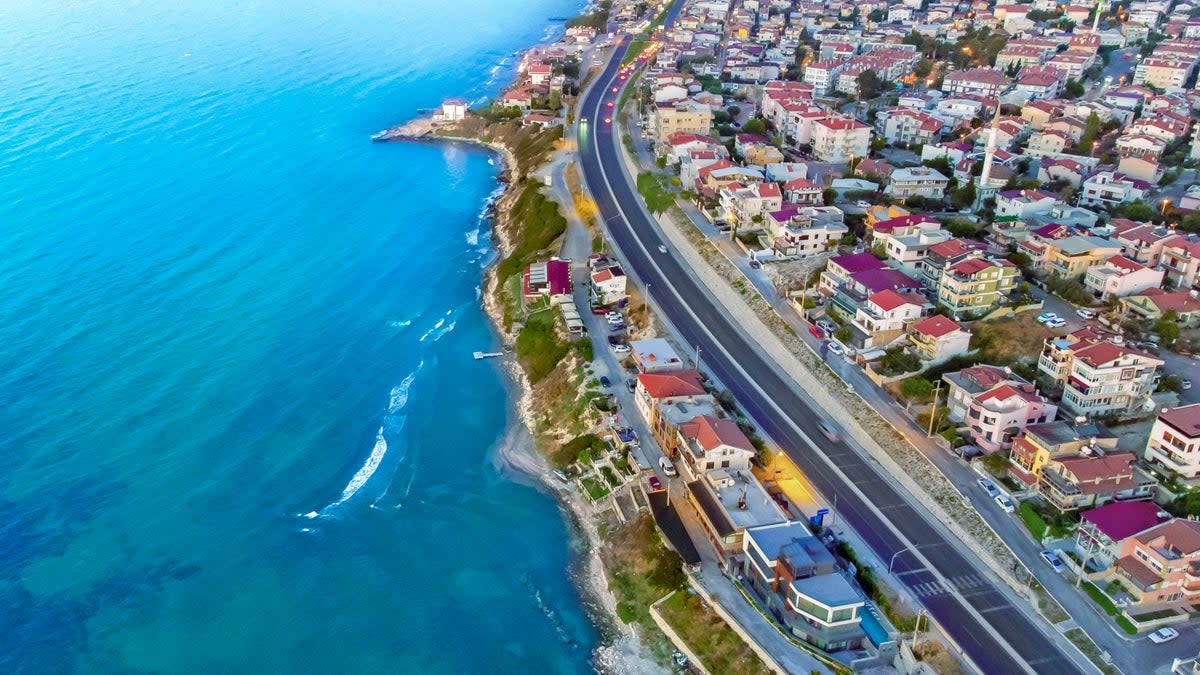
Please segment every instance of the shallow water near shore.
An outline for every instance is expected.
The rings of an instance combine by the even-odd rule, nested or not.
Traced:
[[[598,638],[568,571],[578,563],[555,500],[527,481],[514,481],[498,452],[512,418],[510,393],[494,362],[474,362],[471,352],[499,346],[478,304],[482,271],[492,254],[482,205],[497,185],[487,152],[461,145],[371,145],[368,135],[451,96],[484,97],[509,79],[517,51],[539,40],[581,3],[561,0],[475,0],[447,5],[350,1],[123,3],[119,11],[81,1],[17,2],[0,7],[0,120],[0,461],[0,670],[7,673],[88,672],[588,672]]]

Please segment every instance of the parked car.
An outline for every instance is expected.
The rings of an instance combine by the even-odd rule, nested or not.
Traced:
[[[1064,571],[1065,567],[1061,560],[1054,552],[1047,550],[1040,551],[1040,557],[1048,563],[1053,568],[1056,573],[1061,573]]]
[[[1059,318],[1057,314],[1053,312],[1045,312],[1036,317],[1036,322],[1043,324],[1045,324],[1051,320],[1055,320]]]
[[[678,476],[677,472],[672,462],[665,456],[663,457],[659,457],[659,463],[660,467],[667,476]]]
[[[609,311],[602,307],[595,307],[590,311],[595,315],[600,315],[602,316],[607,315],[608,312]]]
[[[1060,318],[1056,317],[1047,321],[1043,324],[1048,328],[1058,328],[1062,327],[1066,325],[1066,321]]]
[[[605,313],[606,319],[610,320],[618,319],[623,320],[623,317],[621,313],[616,311],[608,311]]]
[[[1096,317],[1097,313],[1093,310],[1082,308],[1076,309],[1076,314],[1082,318],[1087,319],[1092,319]]]
[[[846,352],[844,346],[839,343],[835,341],[828,342],[828,351],[835,355],[842,355]]]
[[[976,481],[985,491],[989,496],[994,498],[1000,496],[1000,493],[998,489],[992,481],[986,478],[980,478]]]
[[[621,342],[618,337],[614,335],[609,335],[607,339],[610,346],[615,346]]]
[[[820,327],[816,325],[812,325],[809,329],[810,334],[819,339],[825,339],[825,333]]]
[[[1015,513],[1015,507],[1012,501],[1006,496],[1002,494],[998,494],[994,498],[995,503],[1007,513]]]
[[[829,422],[825,420],[820,420],[818,425],[823,434],[831,441],[835,442],[840,440],[840,435],[835,427]]]
[[[669,251],[668,250],[666,246],[660,244],[657,248],[660,253],[665,254]]]
[[[871,208],[871,203],[863,200],[858,200],[860,201],[856,201],[855,206],[865,210]]]
[[[836,331],[836,325],[831,321],[827,319],[819,319],[815,324],[827,333],[832,333]]]
[[[612,347],[612,352],[619,354],[623,354],[630,353],[632,350],[630,346],[626,344],[617,344]]]
[[[1180,386],[1182,390],[1186,390],[1191,389],[1192,385],[1191,380],[1185,379],[1180,382]]]
[[[610,387],[611,383],[608,377],[604,376],[600,376],[598,380],[601,387],[606,389]]]
[[[660,481],[657,476],[650,476],[648,479],[648,484],[651,492],[657,492],[662,490],[662,485]]]
[[[749,260],[749,266],[753,269],[761,269],[762,265],[758,260]]]
[[[1171,641],[1179,636],[1179,632],[1175,629],[1170,627],[1164,627],[1152,632],[1148,635],[1149,639],[1156,644],[1160,644]]]

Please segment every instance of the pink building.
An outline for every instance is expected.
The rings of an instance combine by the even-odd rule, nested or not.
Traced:
[[[1022,433],[1028,424],[1040,424],[1054,419],[1058,408],[1039,393],[1034,385],[1009,382],[1004,382],[972,397],[966,416],[971,441],[985,452],[989,453],[1011,449],[1013,439]]]

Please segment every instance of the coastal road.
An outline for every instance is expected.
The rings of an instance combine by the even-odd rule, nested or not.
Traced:
[[[1044,632],[1044,626],[1012,604],[986,573],[982,563],[969,559],[925,510],[917,507],[894,487],[894,480],[847,443],[826,441],[816,425],[824,416],[807,404],[798,387],[729,316],[664,239],[623,171],[614,120],[608,105],[620,87],[619,67],[625,48],[620,46],[581,103],[579,132],[580,165],[610,237],[636,279],[651,286],[655,307],[681,334],[689,344],[699,344],[705,354],[705,367],[728,386],[748,413],[769,437],[781,444],[821,493],[838,501],[838,517],[857,532],[882,560],[904,550],[896,559],[896,571],[942,627],[966,653],[975,666],[984,673],[1071,673],[1094,671],[1077,653],[1065,654]]]

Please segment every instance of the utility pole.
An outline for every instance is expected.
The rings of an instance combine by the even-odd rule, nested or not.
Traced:
[[[645,286],[644,295],[644,302],[648,315],[651,310],[650,293],[651,285],[648,281]]]
[[[837,512],[837,508],[838,496],[836,492],[834,494],[833,504],[829,515],[830,517],[830,524],[825,527],[832,529],[834,520],[835,520]]]
[[[700,372],[701,366],[701,349],[698,343],[695,347],[695,369]]]
[[[911,649],[915,652],[918,642],[918,638],[920,630],[921,620],[923,618],[925,611],[924,607],[920,607],[913,634]]]
[[[933,404],[930,413],[930,417],[927,436],[932,438],[938,403],[941,382],[940,378],[936,384],[933,400]]]

